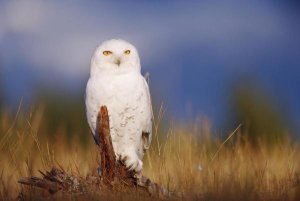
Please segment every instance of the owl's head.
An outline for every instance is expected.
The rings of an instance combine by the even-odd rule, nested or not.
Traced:
[[[98,47],[94,53],[91,63],[91,75],[95,73],[104,71],[120,73],[132,71],[140,71],[140,62],[138,53],[136,49],[133,45],[126,41],[119,39],[113,39],[104,42]]]

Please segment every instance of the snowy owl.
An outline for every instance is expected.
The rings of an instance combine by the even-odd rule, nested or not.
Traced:
[[[95,140],[99,145],[99,136],[95,135],[97,116],[100,107],[107,105],[110,124],[110,132],[113,146],[117,159],[124,163],[128,169],[140,173],[142,169],[143,165],[142,161],[145,149],[148,149],[152,138],[152,109],[150,95],[148,85],[141,73],[140,59],[136,49],[132,44],[120,39],[113,39],[104,42],[97,48],[91,60],[90,78],[89,78],[86,89],[86,99],[85,99],[87,119]]]

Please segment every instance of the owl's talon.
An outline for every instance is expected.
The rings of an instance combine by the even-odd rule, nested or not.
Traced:
[[[141,160],[136,156],[132,156],[124,155],[126,156],[121,156],[120,162],[125,165],[126,169],[130,171],[141,172],[143,164]]]
[[[123,159],[120,155],[120,160],[122,164],[126,165],[126,161],[128,160],[128,156],[124,156]]]

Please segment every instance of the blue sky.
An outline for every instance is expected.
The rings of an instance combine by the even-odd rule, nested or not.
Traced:
[[[143,72],[151,72],[151,88],[157,102],[165,102],[169,116],[189,120],[199,116],[207,116],[215,125],[221,125],[230,114],[228,103],[233,84],[246,75],[257,81],[257,85],[270,92],[273,98],[292,120],[295,126],[300,125],[300,15],[300,5],[295,1],[150,1],[129,1],[125,2],[115,1],[92,1],[88,3],[81,1],[46,1],[31,0],[27,1],[0,1],[0,70],[6,105],[16,105],[22,97],[29,102],[34,99],[35,91],[41,87],[59,88],[79,97],[84,94],[84,86],[89,74],[89,64],[91,56],[97,45],[110,38],[121,38],[129,41],[137,47],[140,53]]]

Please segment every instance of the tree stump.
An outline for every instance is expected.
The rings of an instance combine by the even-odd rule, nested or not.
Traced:
[[[99,136],[100,144],[99,146],[101,159],[101,174],[83,179],[77,176],[71,175],[65,172],[64,170],[53,167],[51,171],[46,171],[46,173],[40,171],[44,178],[32,177],[21,178],[18,182],[22,184],[47,190],[51,194],[56,194],[57,192],[68,193],[75,193],[86,194],[90,188],[102,191],[113,186],[122,186],[126,188],[126,192],[130,191],[135,192],[138,190],[147,193],[144,195],[165,198],[175,195],[156,183],[152,182],[149,178],[142,176],[138,178],[136,177],[134,171],[128,171],[124,165],[118,160],[116,158],[112,143],[110,132],[109,119],[108,112],[106,106],[102,106],[98,114],[96,131]],[[24,200],[24,192],[21,192],[19,196],[19,200]]]
[[[124,182],[132,184],[137,183],[133,171],[128,171],[123,164],[120,163],[120,161],[116,160],[116,156],[113,147],[110,133],[110,129],[108,113],[106,106],[102,106],[99,113],[98,114],[97,129],[100,141],[99,145],[100,149],[101,161],[101,175],[104,181],[109,183],[114,181],[117,179]]]

